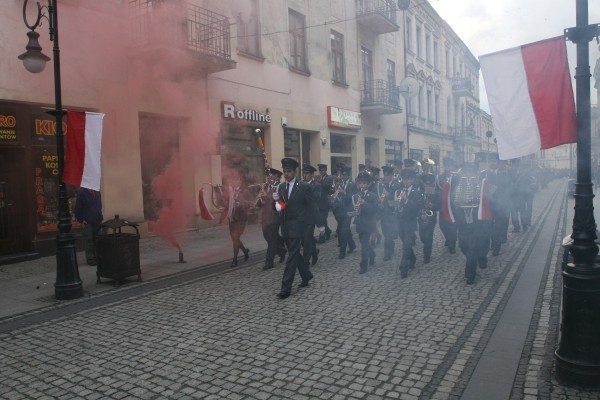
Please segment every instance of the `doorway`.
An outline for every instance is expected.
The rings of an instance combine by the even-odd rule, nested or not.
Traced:
[[[28,225],[27,210],[26,205],[31,204],[25,200],[25,186],[23,183],[23,167],[24,153],[23,149],[13,148],[0,148],[0,255],[13,254],[28,251],[30,246],[27,244],[26,235]]]

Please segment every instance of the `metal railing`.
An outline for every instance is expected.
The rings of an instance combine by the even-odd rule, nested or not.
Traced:
[[[397,9],[393,1],[389,0],[356,0],[357,17],[358,16],[370,14],[378,14],[386,18],[392,22],[396,24],[396,11]]]
[[[130,44],[135,47],[147,46],[151,44],[165,45],[176,48],[186,48],[192,51],[225,59],[231,60],[231,50],[230,25],[227,17],[195,5],[188,4],[187,8],[179,7],[167,0],[129,0],[129,7],[131,23],[130,30]]]
[[[361,94],[361,107],[379,106],[384,107],[397,112],[401,112],[400,101],[399,99],[400,93],[398,86],[394,85],[389,85],[388,81],[381,79],[370,81],[363,81],[360,86]]]

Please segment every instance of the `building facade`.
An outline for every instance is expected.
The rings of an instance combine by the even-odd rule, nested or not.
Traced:
[[[393,0],[330,0],[314,2],[303,0],[114,0],[83,5],[72,1],[59,2],[60,38],[64,108],[106,113],[102,143],[102,191],[105,219],[117,215],[140,223],[143,234],[213,226],[216,222],[199,218],[198,194],[202,188],[210,200],[211,188],[223,184],[229,169],[243,169],[247,184],[263,182],[265,162],[277,168],[282,157],[292,157],[303,163],[350,164],[355,172],[359,163],[380,167],[401,158],[432,159],[439,165],[446,155],[461,161],[472,161],[478,152],[495,149],[489,116],[479,109],[479,65],[466,46],[427,2],[414,3],[403,12]],[[33,75],[25,71],[16,56],[24,51],[26,28],[21,20],[22,4],[10,1],[1,17],[2,51],[7,55],[0,64],[0,163],[0,191],[7,206],[1,209],[0,255],[51,252],[56,232],[57,198],[55,125],[46,110],[54,106],[53,73],[50,63],[42,73]],[[47,26],[38,27],[43,52],[51,56],[52,42],[48,41]],[[408,96],[402,90],[405,76],[418,82],[418,93]]]

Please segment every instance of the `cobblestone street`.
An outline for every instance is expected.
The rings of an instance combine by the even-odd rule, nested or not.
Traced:
[[[475,285],[465,285],[463,255],[448,253],[437,229],[432,262],[423,266],[420,243],[417,249],[418,263],[407,279],[400,279],[398,268],[401,243],[396,245],[396,258],[383,263],[380,245],[375,267],[359,276],[358,251],[339,261],[334,239],[321,246],[320,262],[313,268],[315,279],[308,288],[294,289],[291,297],[282,301],[275,298],[280,286],[282,266],[263,272],[262,263],[171,286],[0,334],[0,398],[13,399],[195,398],[218,399],[460,399],[516,283],[527,263],[532,247],[544,226],[551,229],[557,251],[549,258],[510,398],[598,398],[597,393],[582,393],[557,386],[552,377],[552,354],[556,341],[557,303],[560,299],[560,286],[556,278],[560,271],[560,240],[570,230],[572,201],[566,199],[564,181],[556,181],[536,196],[533,225],[527,233],[511,233],[498,258],[490,256],[488,269],[478,270]]]

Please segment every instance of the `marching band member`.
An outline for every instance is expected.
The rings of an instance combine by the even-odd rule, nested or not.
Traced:
[[[492,223],[490,235],[491,239],[491,248],[493,257],[499,255],[502,243],[506,241],[511,202],[510,193],[507,189],[511,187],[511,179],[505,167],[501,167],[499,157],[497,153],[491,153],[488,159],[489,168],[483,172],[484,177],[488,179],[489,185],[490,206],[492,217]]]
[[[445,239],[445,246],[448,247],[450,254],[454,254],[456,250],[457,234],[457,227],[456,223],[450,221],[445,218],[440,218],[439,223],[440,229]],[[438,185],[443,189],[445,183],[450,181],[451,177],[456,173],[456,162],[451,158],[444,158],[444,171],[438,176]],[[446,205],[443,202],[441,206],[443,210]],[[444,197],[443,193],[441,197]]]
[[[309,213],[306,223],[307,227],[307,230],[303,240],[303,257],[306,264],[312,263],[314,266],[318,260],[319,249],[317,249],[314,237],[314,230],[318,220]],[[314,180],[314,173],[317,169],[308,164],[305,164],[302,169],[302,173],[303,181],[311,187],[311,192],[317,205],[320,203],[321,197],[321,192],[322,188],[321,184]],[[321,219],[320,209],[319,211],[318,219]]]
[[[413,249],[416,239],[415,232],[417,229],[417,220],[419,213],[423,208],[424,204],[423,196],[418,186],[414,183],[416,179],[416,172],[412,169],[403,169],[401,172],[402,182],[395,195],[395,199],[397,206],[396,210],[399,236],[403,243],[402,258],[399,268],[401,273],[401,278],[406,278],[408,275],[408,270],[414,268],[416,264],[416,257]]]
[[[350,179],[351,167],[345,166],[342,170],[341,177],[341,181],[338,183],[336,199],[335,198],[336,205],[334,211],[338,224],[338,231],[339,254],[338,258],[341,259],[345,258],[347,249],[350,254],[355,250],[356,245],[352,237],[351,226],[352,219],[348,214],[349,212],[353,212],[352,199],[352,195],[356,194],[358,190],[356,183]]]
[[[434,232],[437,221],[437,213],[440,207],[441,197],[441,193],[439,188],[436,183],[436,178],[434,174],[430,173],[425,173],[421,175],[421,188],[424,198],[424,207],[419,216],[419,235],[420,239],[423,244],[423,260],[424,264],[428,264],[431,259]]]
[[[394,213],[395,207],[393,202],[394,198],[394,194],[399,188],[399,182],[394,177],[394,168],[387,166],[383,166],[383,178],[379,181],[375,191],[380,201],[381,213],[381,228],[384,239],[384,261],[388,261],[393,257],[395,245],[395,240],[398,236],[398,225]]]
[[[331,205],[329,196],[331,196],[335,190],[334,185],[334,180],[333,176],[327,174],[327,164],[318,164],[319,173],[321,177],[320,182],[321,186],[321,197],[319,201],[319,209],[321,217],[325,224],[325,234],[319,238],[319,242],[323,243],[330,238],[332,230],[328,227],[328,215],[331,208]]]
[[[227,182],[225,194],[226,198],[232,198],[233,202],[228,226],[233,247],[233,259],[230,267],[236,267],[238,262],[238,255],[240,248],[244,254],[244,259],[246,262],[249,258],[249,251],[243,244],[241,240],[241,236],[245,230],[248,218],[248,212],[253,202],[252,196],[243,183],[241,175],[239,171],[234,171],[231,175],[227,177]],[[233,191],[232,196],[228,191]]]
[[[279,262],[283,262],[286,254],[285,243],[279,233],[280,223],[280,215],[271,207],[272,195],[276,192],[282,176],[282,172],[274,168],[270,168],[267,178],[267,183],[260,193],[256,205],[257,207],[262,208],[262,229],[263,235],[267,243],[267,249],[264,270],[272,269],[274,266],[275,255],[279,255]]]
[[[376,216],[378,209],[378,200],[375,194],[369,191],[368,189],[372,179],[368,173],[363,172],[358,175],[356,179],[358,183],[358,192],[352,196],[352,202],[356,215],[354,216],[355,220],[356,228],[361,246],[361,257],[359,274],[364,274],[367,270],[367,266],[373,266],[375,262],[375,253],[371,243],[371,236],[375,230],[376,226]]]
[[[465,271],[466,284],[474,284],[477,266],[483,269],[487,267],[487,254],[489,247],[489,227],[492,217],[489,202],[489,184],[486,178],[480,180],[477,165],[473,163],[465,163],[457,175],[453,176],[450,181],[445,184],[448,190],[443,190],[448,197],[442,200],[451,206],[445,209],[444,217],[453,222],[457,222],[459,246],[466,258]]]

